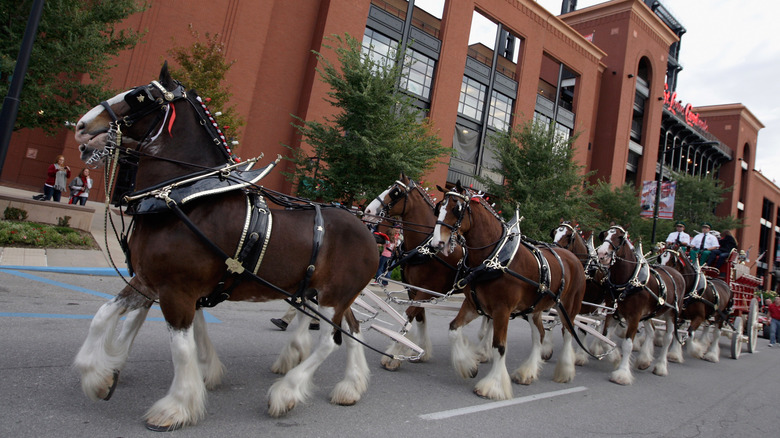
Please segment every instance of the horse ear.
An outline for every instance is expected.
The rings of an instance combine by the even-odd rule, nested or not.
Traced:
[[[443,188],[441,186],[437,185],[436,188],[442,193],[447,193],[447,191]]]
[[[174,81],[170,75],[168,68],[167,59],[163,65],[160,72],[159,79],[160,84],[167,89],[171,89],[175,86]]]
[[[463,189],[462,185],[461,184],[460,180],[457,180],[455,187],[455,188],[457,192],[461,192]]]
[[[605,229],[604,231],[600,232],[598,236],[600,241],[604,242],[607,232]]]

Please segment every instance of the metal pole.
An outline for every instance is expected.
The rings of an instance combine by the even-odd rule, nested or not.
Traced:
[[[653,219],[653,223],[651,235],[651,243],[655,245],[656,239],[656,229],[659,211],[659,206],[661,187],[663,176],[665,162],[666,148],[666,144],[664,144],[664,148],[662,149],[662,153],[660,163],[660,170],[659,175],[656,182],[656,189],[654,206]]]
[[[3,167],[17,115],[20,101],[19,99],[28,65],[39,22],[42,15],[44,0],[34,0],[34,1],[25,31],[11,82],[8,90],[8,94],[4,99],[0,116],[0,175],[2,175]]]

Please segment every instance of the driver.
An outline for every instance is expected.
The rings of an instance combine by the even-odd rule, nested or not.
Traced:
[[[666,243],[673,249],[677,249],[681,247],[685,247],[689,246],[690,242],[690,235],[685,232],[685,223],[681,221],[675,222],[675,231],[671,232],[666,239]]]

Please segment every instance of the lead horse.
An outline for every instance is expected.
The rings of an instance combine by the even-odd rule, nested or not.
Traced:
[[[316,350],[310,355],[304,339],[308,330],[299,330],[284,351],[278,371],[289,371],[268,390],[268,413],[276,418],[310,396],[313,373],[332,351],[346,338],[347,358],[345,377],[332,391],[331,402],[348,406],[357,402],[367,388],[369,374],[357,322],[349,307],[371,278],[379,262],[374,239],[364,224],[347,210],[310,204],[304,208],[268,209],[263,202],[264,192],[259,193],[232,171],[231,163],[235,161],[202,100],[171,77],[165,63],[157,81],[125,91],[94,108],[78,121],[75,136],[82,149],[82,158],[91,161],[105,157],[110,151],[119,149],[139,158],[136,183],[141,202],[162,203],[162,212],[134,215],[128,262],[136,275],[119,295],[102,306],[91,323],[89,333],[73,364],[80,371],[83,392],[92,399],[107,398],[111,395],[135,337],[152,302],[158,300],[170,333],[174,376],[168,393],[145,413],[146,426],[153,430],[172,430],[199,422],[206,414],[206,391],[220,383],[223,368],[207,335],[201,305],[207,305],[214,292],[233,301],[268,301],[293,297],[316,298],[324,314],[333,324],[333,330],[323,330]],[[174,194],[182,180],[205,172],[215,174],[213,195],[177,200]],[[243,242],[259,239],[266,245],[254,246],[256,265],[245,267],[239,262],[246,254],[230,257]],[[259,216],[269,216],[266,229],[245,236],[251,210]],[[129,315],[117,339],[114,334],[121,315]],[[238,181],[242,190],[227,190],[223,184]]]
[[[655,362],[653,373],[662,376],[668,375],[668,363],[667,356],[674,334],[674,329],[684,289],[684,280],[681,274],[672,268],[663,266],[652,268],[643,255],[640,248],[635,248],[628,238],[628,233],[620,226],[613,226],[599,235],[603,242],[597,249],[600,264],[609,270],[604,283],[608,292],[607,303],[614,306],[616,310],[613,317],[606,320],[605,334],[610,324],[614,324],[621,319],[625,320],[626,328],[621,349],[622,357],[610,377],[610,381],[623,385],[633,384],[634,378],[631,369],[631,360],[634,338],[637,333],[640,322],[644,322],[645,336],[636,365],[640,369],[646,369],[652,364],[654,352],[654,330],[651,319],[657,317],[663,317],[666,322],[666,331],[660,353]]]
[[[579,312],[585,285],[584,272],[578,258],[568,250],[546,246],[540,249],[526,241],[519,233],[519,218],[512,224],[504,223],[482,197],[457,183],[453,190],[445,192],[431,244],[446,254],[450,254],[459,233],[464,237],[467,250],[466,265],[470,272],[460,283],[471,285],[471,289],[455,319],[450,324],[450,338],[452,349],[453,364],[461,377],[474,377],[478,370],[478,360],[464,339],[462,328],[482,313],[493,319],[493,337],[492,342],[493,366],[489,374],[475,385],[474,391],[477,395],[491,399],[504,400],[512,397],[512,386],[506,366],[507,333],[510,317],[525,316],[531,325],[533,345],[530,355],[512,375],[511,380],[521,384],[529,384],[537,379],[543,362],[541,355],[543,330],[541,313],[557,304],[559,317],[563,325],[563,346],[554,374],[554,381],[562,383],[571,381],[575,375],[572,341],[573,326],[566,316],[574,317]]]

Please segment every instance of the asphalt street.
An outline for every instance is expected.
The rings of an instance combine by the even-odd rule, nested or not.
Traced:
[[[329,392],[343,374],[344,348],[334,353],[314,375],[318,386],[311,399],[280,419],[266,414],[266,391],[278,376],[268,371],[290,332],[280,332],[269,320],[285,313],[285,303],[271,303],[224,303],[208,311],[208,331],[227,370],[222,386],[208,394],[208,416],[199,424],[169,434],[173,436],[202,437],[230,436],[369,437],[408,436],[443,437],[489,436],[494,437],[772,437],[777,436],[780,400],[780,349],[768,349],[766,340],[759,339],[759,351],[750,355],[745,348],[739,360],[729,358],[729,340],[722,336],[720,364],[687,358],[685,364],[669,364],[670,376],[660,378],[649,371],[635,371],[636,383],[625,388],[608,381],[611,363],[593,361],[577,370],[577,377],[568,385],[552,382],[556,355],[543,368],[540,380],[529,386],[513,385],[515,398],[507,402],[484,400],[471,393],[475,381],[458,379],[450,366],[447,327],[454,314],[444,310],[429,312],[434,358],[426,364],[404,364],[397,373],[381,370],[377,353],[366,352],[372,373],[369,389],[357,406],[345,407],[329,404]],[[0,395],[0,437],[115,437],[160,436],[145,429],[141,418],[147,408],[166,393],[173,375],[167,329],[158,308],[153,308],[137,339],[111,401],[92,402],[82,394],[77,372],[70,366],[97,308],[123,287],[120,278],[0,269]],[[507,365],[511,373],[520,364],[530,348],[528,324],[517,319],[510,324]],[[390,342],[374,331],[366,335],[368,343],[384,349]],[[471,339],[476,339],[477,323],[467,331]],[[490,364],[482,364],[479,378],[489,371]],[[555,329],[556,346],[562,339]]]

